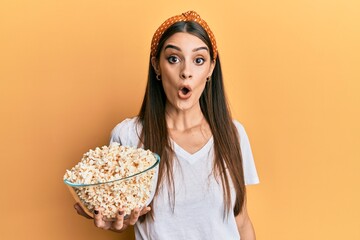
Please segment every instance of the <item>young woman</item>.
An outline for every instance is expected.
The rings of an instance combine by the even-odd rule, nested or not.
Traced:
[[[120,208],[116,221],[104,221],[100,209],[96,209],[93,216],[96,227],[120,232],[130,225],[135,225],[136,239],[174,240],[179,239],[209,240],[214,239],[238,239],[253,240],[255,235],[246,207],[246,192],[245,185],[259,183],[248,138],[242,125],[231,117],[225,96],[219,56],[214,35],[204,20],[193,10],[166,20],[155,33],[152,42],[147,87],[140,112],[137,117],[126,119],[116,126],[112,132],[111,140],[127,146],[142,147],[157,153],[161,156],[157,189],[153,202],[142,209],[134,209],[129,217],[124,220],[124,211]],[[75,207],[80,215],[85,215],[77,203]]]

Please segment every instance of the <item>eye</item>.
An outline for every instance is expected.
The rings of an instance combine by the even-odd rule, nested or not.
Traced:
[[[177,63],[179,62],[179,58],[175,56],[172,56],[168,57],[168,62],[172,64]]]
[[[205,61],[205,59],[203,58],[196,58],[194,62],[198,65],[202,65]]]

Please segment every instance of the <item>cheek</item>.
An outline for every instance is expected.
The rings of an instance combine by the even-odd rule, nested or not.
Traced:
[[[211,71],[210,72],[210,67],[208,66],[203,66],[201,69],[200,67],[196,73],[197,77],[198,80],[199,78],[199,81],[204,82],[206,82],[207,77],[208,77]]]
[[[161,70],[161,75],[165,77],[167,81],[172,81],[177,78],[178,74],[178,70],[174,67],[173,68],[164,66]]]
[[[164,81],[164,79],[162,79],[162,84],[165,92],[167,92],[171,89],[171,85],[167,82],[169,81]]]
[[[205,89],[206,85],[206,81],[204,82],[203,82],[199,85],[198,90],[199,88],[199,93],[201,96],[202,93]]]
[[[168,98],[172,96],[176,95],[177,90],[176,86],[171,82],[167,80],[169,79],[162,79],[162,84],[165,94],[167,97]]]
[[[164,89],[166,88],[170,89],[172,88],[176,88],[178,79],[176,72],[174,69],[162,69],[161,76],[162,79],[161,79]]]
[[[207,73],[202,72],[202,73],[197,76],[197,86],[200,88],[205,88],[205,86],[207,82],[207,77],[208,77]]]

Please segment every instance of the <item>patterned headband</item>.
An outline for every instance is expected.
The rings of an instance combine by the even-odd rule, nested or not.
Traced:
[[[169,27],[175,23],[180,22],[189,21],[193,21],[201,25],[208,35],[210,39],[213,50],[214,55],[213,58],[215,60],[217,56],[217,48],[216,41],[214,35],[205,21],[194,11],[189,11],[180,15],[174,16],[166,20],[156,31],[152,39],[151,48],[151,57],[155,57],[157,53],[157,49],[159,42],[159,41],[163,34]]]

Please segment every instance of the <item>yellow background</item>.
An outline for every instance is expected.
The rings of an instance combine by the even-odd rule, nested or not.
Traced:
[[[107,144],[111,129],[123,119],[138,113],[145,87],[151,37],[158,26],[168,17],[192,9],[196,10],[209,24],[217,37],[227,91],[234,117],[243,123],[249,134],[261,183],[248,189],[248,207],[259,239],[293,240],[312,239],[360,239],[360,126],[360,0],[330,0],[187,1],[64,0],[60,1],[40,0],[24,1],[2,0],[0,4],[0,135],[1,156],[0,239],[132,239],[132,229],[121,235],[95,228],[92,222],[76,215],[71,196],[62,181],[65,169],[73,166],[88,149]]]

